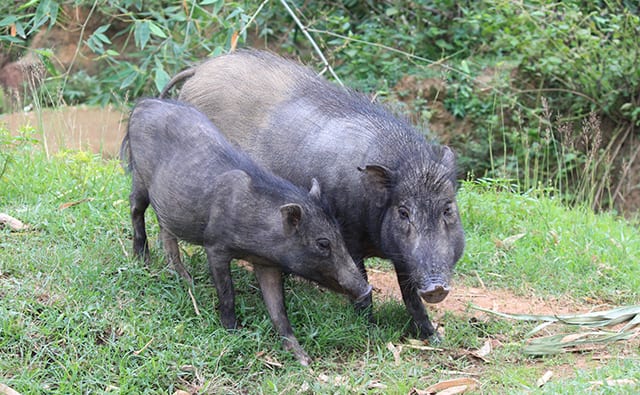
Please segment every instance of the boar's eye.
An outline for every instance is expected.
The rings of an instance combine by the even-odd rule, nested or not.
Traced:
[[[448,203],[444,208],[444,213],[443,211],[444,216],[450,216],[452,213],[452,208],[450,203]]]
[[[408,221],[410,219],[410,215],[409,211],[406,207],[402,206],[401,206],[399,207],[398,208],[398,214],[400,218],[400,219]]]
[[[329,254],[331,250],[331,245],[330,240],[329,240],[325,238],[320,238],[316,240],[316,245],[319,251],[324,254]]]
[[[447,203],[444,208],[443,211],[443,216],[445,220],[451,220],[451,219],[454,214],[454,208],[453,203]]]

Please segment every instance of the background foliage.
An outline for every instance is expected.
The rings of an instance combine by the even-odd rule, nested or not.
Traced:
[[[627,180],[636,151],[640,114],[640,84],[639,51],[640,21],[637,2],[622,0],[552,2],[547,0],[516,2],[507,0],[455,1],[446,0],[336,1],[297,0],[288,2],[346,84],[392,104],[421,126],[438,115],[433,104],[439,100],[447,113],[468,126],[460,129],[451,126],[445,135],[433,136],[455,147],[461,156],[462,173],[474,177],[486,176],[519,180],[524,191],[542,186],[572,202],[585,202],[595,208],[613,208],[623,195],[638,188]],[[81,29],[77,41],[86,47],[99,67],[92,72],[55,67],[56,48],[33,48],[49,73],[36,98],[44,105],[127,103],[143,95],[155,95],[174,73],[207,57],[228,51],[233,45],[263,47],[300,59],[319,70],[323,68],[311,46],[280,1],[266,0],[262,2],[210,0],[176,1],[106,0],[36,0],[0,4],[0,41],[5,60],[21,57],[40,29]],[[437,78],[445,83],[441,96],[436,99],[417,91],[405,106],[396,104],[405,100],[397,86],[407,75],[420,79]],[[74,23],[77,6],[86,12]]]

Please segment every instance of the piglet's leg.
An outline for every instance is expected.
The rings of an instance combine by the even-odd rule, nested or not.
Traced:
[[[354,307],[357,312],[362,314],[367,317],[370,322],[375,322],[373,315],[373,305],[372,296],[373,292],[370,292],[366,297],[358,302],[354,302]],[[363,257],[354,258],[354,261],[364,279],[364,280],[368,282],[368,277]]]
[[[174,269],[175,269],[178,274],[190,283],[193,283],[193,279],[181,260],[180,256],[180,252],[178,244],[176,237],[172,235],[169,231],[162,227],[161,228],[159,237],[162,241],[166,256],[167,264]]]
[[[283,344],[285,349],[292,352],[296,358],[303,366],[307,366],[311,363],[311,359],[302,348],[295,337],[287,315],[284,303],[284,295],[282,274],[279,268],[259,265],[254,265],[254,270],[262,292],[263,298],[273,324],[279,334],[283,339]]]
[[[222,325],[227,329],[237,329],[237,324],[235,309],[235,294],[230,269],[230,262],[232,258],[226,253],[219,251],[212,247],[205,247],[206,251],[211,275],[217,291],[218,300],[219,304],[218,308]]]
[[[130,211],[133,228],[133,252],[136,257],[144,259],[145,264],[149,265],[150,256],[146,231],[144,214],[149,204],[148,192],[138,185],[137,184],[134,177],[132,192],[130,195]]]

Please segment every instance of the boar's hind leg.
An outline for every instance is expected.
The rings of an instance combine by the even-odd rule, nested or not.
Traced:
[[[176,237],[172,235],[169,231],[162,227],[161,228],[160,233],[160,237],[165,251],[167,263],[168,265],[178,272],[179,275],[190,283],[193,283],[192,277],[185,267],[180,257],[180,252],[178,244]]]
[[[230,269],[231,256],[212,247],[205,247],[206,251],[211,275],[216,288],[218,300],[218,307],[222,325],[227,329],[237,329],[237,322],[235,312],[235,294]]]
[[[407,309],[411,316],[416,334],[420,339],[428,339],[434,342],[438,342],[440,341],[430,320],[429,319],[426,309],[420,297],[414,287],[411,286],[411,282],[408,276],[403,273],[397,272],[397,276],[404,302]]]
[[[283,344],[285,349],[292,352],[296,358],[303,366],[307,366],[311,363],[311,359],[302,348],[295,337],[287,315],[284,303],[284,295],[282,274],[279,268],[259,265],[254,265],[254,271],[258,280],[266,306],[272,322],[278,333],[283,339]]]
[[[144,258],[145,263],[148,264],[150,260],[150,257],[145,225],[144,213],[149,205],[149,201],[148,192],[136,186],[135,181],[130,196],[130,211],[133,228],[133,248],[134,256]]]

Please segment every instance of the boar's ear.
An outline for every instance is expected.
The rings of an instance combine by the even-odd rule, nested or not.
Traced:
[[[316,178],[312,178],[312,184],[311,188],[309,192],[309,196],[317,200],[320,200],[321,196],[321,190],[320,185]]]
[[[455,154],[452,149],[447,146],[442,146],[442,156],[440,162],[442,165],[450,169],[455,169],[456,167],[456,159]]]
[[[363,168],[358,166],[358,170],[364,173],[365,177],[364,185],[367,192],[373,195],[372,199],[376,201],[379,206],[383,206],[386,202],[389,190],[393,185],[395,176],[392,171],[386,167],[381,165],[367,165]]]
[[[286,236],[291,236],[297,229],[302,218],[303,210],[299,204],[292,203],[290,204],[286,204],[280,207],[281,215],[282,213],[283,226],[284,232]]]

